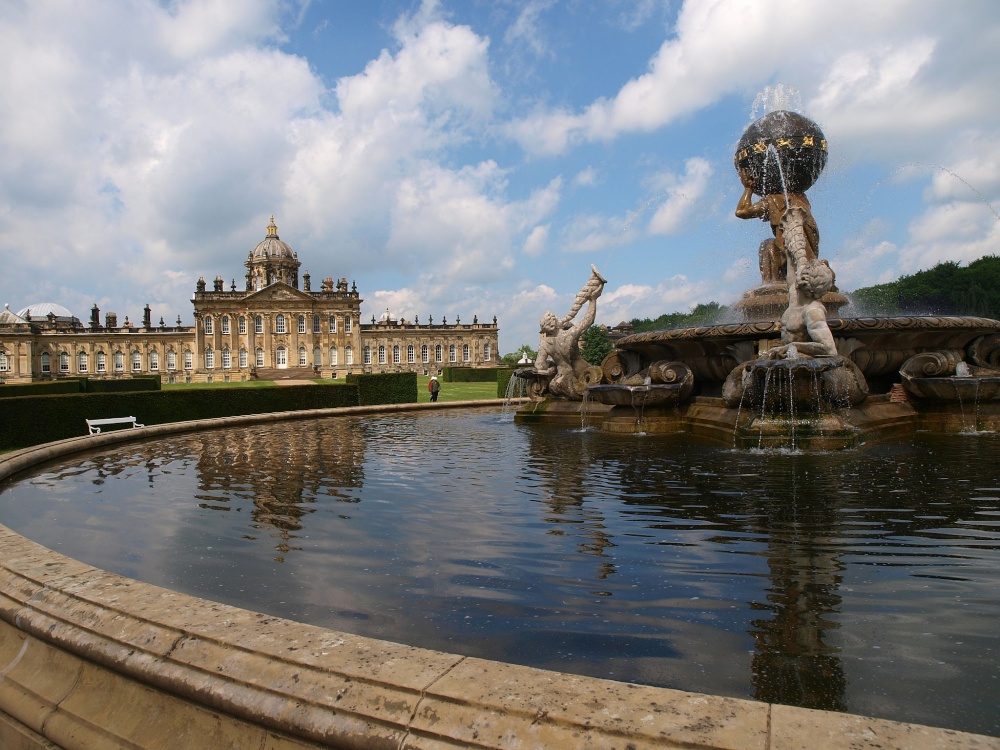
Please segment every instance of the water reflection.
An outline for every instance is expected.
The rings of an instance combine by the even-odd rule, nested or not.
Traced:
[[[997,734],[1000,597],[1000,477],[994,437],[931,439],[822,455],[725,451],[684,436],[638,437],[513,425],[487,413],[439,413],[296,423],[181,436],[72,459],[5,488],[0,497],[2,522],[47,545],[96,565],[198,595],[360,634],[548,668],[809,707],[843,710]]]

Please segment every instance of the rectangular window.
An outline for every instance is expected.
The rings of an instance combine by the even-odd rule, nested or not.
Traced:
[[[422,345],[421,350],[421,361],[425,364],[429,362],[429,347],[426,345]]]
[[[330,362],[331,366],[338,366],[338,351],[337,347],[331,347],[330,354]]]
[[[307,353],[305,347],[300,347],[298,351],[298,366],[303,367],[307,366]]]
[[[329,315],[329,333],[337,333],[337,318],[333,315]]]
[[[286,322],[284,314],[277,314],[275,321],[275,332],[281,334],[286,333]]]
[[[380,345],[378,349],[378,358],[379,364],[386,364],[386,351],[384,346]]]
[[[484,361],[491,361],[491,347],[489,343],[484,343]]]
[[[401,360],[400,359],[400,350],[398,346],[393,346],[393,364],[399,364]]]
[[[44,373],[49,373],[51,370],[51,355],[47,352],[43,352],[41,356],[41,371]]]
[[[306,323],[305,316],[299,315],[297,321],[297,331],[300,335],[306,333]]]
[[[190,351],[184,351],[184,369],[189,370],[193,369],[193,353]]]
[[[210,317],[206,317],[204,321],[204,332],[209,335],[214,333],[213,326],[213,319]]]
[[[256,349],[255,357],[256,367],[264,367],[264,352],[262,348]]]
[[[248,368],[248,354],[246,349],[242,348],[239,351],[239,368]]]
[[[263,320],[262,316],[255,316],[255,334],[263,334]]]
[[[224,349],[222,353],[222,365],[224,369],[231,369],[231,353],[229,349]]]
[[[411,364],[415,362],[415,348],[412,344],[407,347],[407,362]]]
[[[158,352],[154,350],[149,355],[149,365],[150,371],[158,371]]]
[[[7,353],[3,351],[0,351],[0,372],[9,372],[9,358]]]
[[[349,315],[345,319],[345,333],[349,334],[352,333],[352,319]]]
[[[205,363],[206,369],[214,369],[214,351],[210,348],[208,348],[205,353]]]
[[[96,372],[101,373],[106,372],[106,355],[102,352],[97,353],[96,366]]]
[[[312,329],[314,334],[321,334],[321,322],[320,316],[314,314],[313,318],[313,322]]]
[[[456,351],[456,346],[453,344],[449,346],[449,362],[457,362]]]
[[[363,350],[363,364],[367,365],[371,365],[371,351],[370,347],[366,346]]]
[[[247,332],[246,320],[245,316],[240,316],[238,320],[238,333],[244,336]]]
[[[470,348],[468,344],[463,345],[463,361],[466,362],[470,361]]]
[[[442,345],[436,345],[435,350],[435,362],[443,362],[443,349]]]
[[[170,350],[167,354],[167,368],[172,371],[176,369],[176,353]]]
[[[347,365],[354,365],[353,356],[353,350],[352,346],[348,345],[345,349],[345,361]]]

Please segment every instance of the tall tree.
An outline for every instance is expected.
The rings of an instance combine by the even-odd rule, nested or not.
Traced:
[[[592,325],[581,337],[580,342],[581,354],[586,361],[592,365],[600,365],[603,360],[614,348],[608,337],[606,329],[600,326]]]

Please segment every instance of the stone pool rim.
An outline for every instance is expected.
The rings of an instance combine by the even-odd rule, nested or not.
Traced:
[[[580,676],[445,653],[324,629],[194,597],[113,574],[63,556],[0,525],[0,746],[22,750],[129,747],[140,748],[206,747],[279,749],[329,747],[362,750],[472,748],[761,748],[999,748],[1000,738],[892,721]],[[164,424],[70,439],[0,454],[0,481],[48,460],[105,446],[185,432],[335,416],[377,415],[438,409],[497,408],[503,400],[339,408],[262,414]]]

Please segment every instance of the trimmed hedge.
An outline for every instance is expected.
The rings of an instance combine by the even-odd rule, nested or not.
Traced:
[[[498,372],[503,368],[496,368],[448,367],[442,369],[441,381],[446,382],[495,382],[498,376]]]
[[[27,396],[4,399],[0,405],[0,450],[9,450],[87,434],[86,419],[132,416],[145,425],[248,414],[316,409],[359,405],[359,387],[339,384],[245,389],[239,388],[216,388],[59,395]],[[414,402],[416,390],[414,381]]]
[[[70,393],[79,393],[85,390],[86,378],[68,378],[50,381],[18,384],[8,384],[0,385],[0,398],[36,395],[46,395]]]
[[[415,372],[395,373],[347,374],[347,384],[356,386],[358,390],[358,403],[362,406],[385,404],[393,404],[416,403],[418,398],[417,385],[417,376]]]
[[[506,368],[497,370],[497,398],[506,398],[509,384],[517,368]]]
[[[102,380],[92,379],[86,379],[83,384],[87,393],[100,393],[146,391],[161,390],[161,380],[159,375],[146,375],[144,376],[137,376],[127,379]]]

